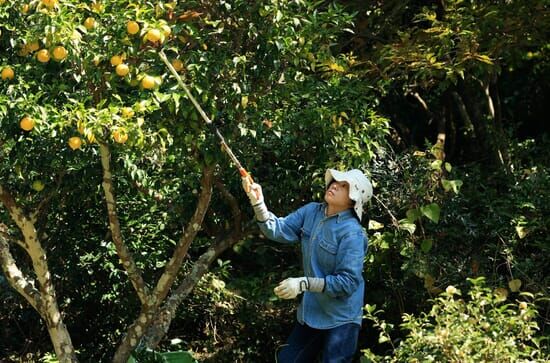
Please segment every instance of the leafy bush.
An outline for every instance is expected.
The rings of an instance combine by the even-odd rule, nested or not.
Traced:
[[[468,300],[460,298],[462,292],[451,285],[435,299],[432,307],[428,313],[422,313],[417,316],[409,314],[404,315],[401,327],[408,332],[406,337],[396,348],[393,356],[377,356],[368,349],[364,350],[363,362],[495,362],[545,362],[550,356],[545,352],[542,343],[548,338],[537,335],[539,328],[535,318],[538,313],[534,303],[536,297],[528,292],[520,293],[516,302],[511,302],[501,288],[492,290],[485,285],[485,278],[481,277],[476,279],[467,279],[473,285],[468,293]],[[366,318],[372,320],[381,331],[380,342],[390,341],[389,334],[392,327],[377,317],[381,310],[376,311],[376,305],[366,305]]]

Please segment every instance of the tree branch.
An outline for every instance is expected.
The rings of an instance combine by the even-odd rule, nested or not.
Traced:
[[[33,308],[42,315],[40,308],[40,300],[41,298],[40,293],[25,277],[17,265],[9,249],[9,244],[6,225],[0,224],[0,264],[5,275],[11,286],[30,303]]]
[[[468,112],[465,104],[461,96],[455,91],[452,92],[453,99],[454,99],[464,123],[466,133],[470,135],[475,138],[475,129]]]
[[[119,257],[138,296],[142,304],[147,304],[150,296],[150,292],[143,279],[141,271],[137,266],[130,252],[125,244],[121,233],[119,220],[116,208],[116,199],[114,193],[114,189],[110,164],[111,153],[107,144],[100,143],[100,151],[103,174],[103,181],[102,185],[106,201],[108,213],[109,225],[114,243]]]
[[[201,184],[201,189],[194,215],[188,223],[183,234],[177,244],[172,257],[166,266],[163,274],[159,279],[154,291],[156,299],[156,305],[159,306],[162,301],[166,298],[167,294],[175,279],[190,245],[201,227],[204,217],[209,206],[212,194],[213,175],[214,169],[210,166],[205,166],[203,170]]]

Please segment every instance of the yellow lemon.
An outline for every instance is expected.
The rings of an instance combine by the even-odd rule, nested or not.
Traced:
[[[171,63],[175,70],[178,72],[184,69],[184,64],[181,60],[177,59],[173,59]]]
[[[20,128],[26,131],[31,131],[34,127],[35,123],[33,119],[27,116],[24,116],[20,121]]]
[[[138,33],[140,29],[139,24],[135,21],[128,21],[127,24],[127,32],[132,35],[136,34]]]
[[[36,51],[38,50],[40,46],[38,41],[33,41],[27,45],[27,49],[32,52]]]
[[[57,5],[57,0],[42,0],[42,3],[46,6],[51,9],[51,8],[55,7],[56,3]]]
[[[122,116],[125,118],[130,118],[134,116],[134,112],[132,108],[130,107],[123,107],[121,110]]]
[[[128,140],[128,136],[125,130],[123,129],[117,129],[112,132],[112,136],[115,142],[122,144],[123,144]]]
[[[25,45],[22,45],[20,50],[18,51],[17,55],[22,56],[22,57],[27,56],[30,52],[29,48],[27,44],[23,44]]]
[[[110,62],[112,66],[117,66],[122,63],[123,59],[122,56],[118,55],[116,55],[111,57]]]
[[[43,63],[47,63],[50,59],[50,55],[48,50],[46,49],[42,49],[37,52],[37,58],[39,62]]]
[[[122,77],[126,76],[129,72],[129,66],[124,63],[122,63],[117,65],[115,71],[118,76]]]
[[[43,182],[40,180],[34,180],[32,184],[32,189],[38,192],[42,191],[43,190],[45,186]]]
[[[1,76],[2,80],[6,80],[7,79],[12,80],[14,77],[14,70],[10,67],[8,66],[3,69],[2,68]]]
[[[84,26],[87,30],[91,30],[95,27],[96,23],[95,19],[93,17],[90,17],[86,18],[83,24]]]
[[[151,89],[155,87],[155,81],[154,77],[147,75],[142,79],[141,84],[144,89]]]
[[[151,42],[156,42],[160,40],[161,34],[159,30],[157,29],[151,29],[147,32],[146,37],[146,39]]]
[[[81,148],[82,142],[81,138],[77,136],[76,136],[69,138],[68,143],[69,147],[73,150],[76,150]]]
[[[56,46],[53,50],[52,54],[55,61],[61,61],[63,60],[67,57],[68,53],[68,52],[65,47],[61,46]]]

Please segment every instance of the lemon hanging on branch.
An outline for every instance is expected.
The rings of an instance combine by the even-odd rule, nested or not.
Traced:
[[[34,180],[32,184],[32,189],[38,192],[42,191],[45,187],[44,183],[40,180]]]
[[[54,8],[56,5],[58,1],[56,0],[42,0],[42,4],[43,4],[50,9]]]
[[[128,65],[124,63],[121,63],[116,66],[115,71],[118,76],[122,77],[126,76],[129,72],[129,67]]]
[[[89,31],[94,29],[96,25],[96,22],[94,18],[93,17],[90,17],[86,18],[83,24],[85,28]]]
[[[145,36],[146,40],[150,42],[154,43],[158,42],[161,38],[161,34],[160,30],[156,29],[151,29],[149,30],[148,30]]]
[[[119,129],[117,129],[112,132],[112,136],[115,142],[122,144],[124,144],[128,139],[128,135],[125,129],[121,128]]]
[[[150,75],[146,75],[142,78],[141,82],[141,86],[145,89],[149,89],[148,90],[152,89],[161,84],[161,80],[160,77],[155,77]]]
[[[116,66],[120,65],[123,61],[123,57],[120,55],[115,55],[111,57],[110,60],[111,65],[116,67]]]
[[[80,137],[76,136],[72,136],[74,137],[69,138],[68,143],[69,147],[73,150],[75,150],[80,149],[82,145],[82,141]]]
[[[127,24],[127,31],[130,35],[134,35],[138,33],[140,30],[139,24],[135,21],[128,21]]]
[[[27,116],[24,116],[20,121],[20,128],[24,130],[25,131],[30,131],[34,128],[35,124],[35,121],[31,118]]]
[[[49,62],[50,58],[50,54],[48,50],[46,49],[42,49],[38,51],[36,55],[38,61],[42,63],[46,63]]]
[[[57,46],[53,49],[52,56],[53,54],[53,59],[57,61],[62,61],[67,57],[68,53],[67,49],[65,47],[61,46]]]
[[[8,67],[3,68],[1,74],[2,81],[3,80],[10,80],[14,79],[14,71],[10,66],[6,66]]]

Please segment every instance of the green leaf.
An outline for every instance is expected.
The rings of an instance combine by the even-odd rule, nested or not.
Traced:
[[[279,10],[277,10],[275,20],[275,22],[279,22],[282,19],[283,15],[281,11]]]
[[[427,205],[420,208],[422,213],[422,214],[435,223],[438,223],[440,216],[440,208],[436,203],[432,203],[432,204]]]
[[[434,160],[430,165],[433,170],[440,170],[443,162],[442,160]]]
[[[433,241],[430,239],[426,239],[422,241],[420,246],[422,251],[425,253],[428,253],[431,249],[433,245]]]
[[[369,220],[368,227],[369,230],[378,230],[384,228],[384,224],[381,223],[374,220]]]
[[[365,306],[365,310],[366,309],[368,313],[372,314],[376,309],[376,304],[366,304]]]
[[[491,65],[493,64],[493,62],[490,57],[489,57],[486,55],[481,55],[479,54],[475,56],[476,59],[484,63]]]
[[[458,194],[463,183],[461,180],[450,180],[442,179],[441,181],[443,189],[448,192],[452,190],[455,194]]]
[[[406,215],[408,220],[412,222],[413,222],[421,218],[422,214],[422,213],[419,209],[415,208],[416,209],[411,209],[407,210]]]
[[[414,233],[416,229],[416,225],[408,219],[403,219],[399,221],[399,226],[397,227],[401,230],[404,230],[410,233],[411,235],[414,234]]]
[[[515,227],[516,232],[519,238],[521,239],[525,238],[528,234],[529,231],[523,226],[518,225],[518,226]]]

